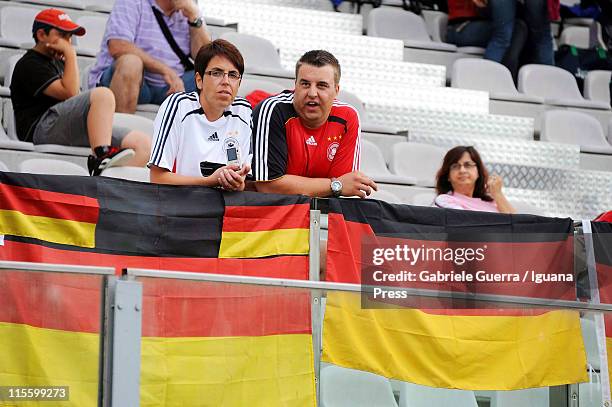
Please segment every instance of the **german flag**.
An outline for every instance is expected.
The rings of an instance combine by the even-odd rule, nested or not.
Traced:
[[[323,332],[323,360],[340,366],[373,372],[387,377],[433,387],[479,390],[508,390],[559,385],[587,381],[586,360],[578,313],[532,309],[480,309],[482,302],[472,309],[444,309],[456,304],[427,302],[423,309],[406,309],[403,305],[414,308],[415,301],[388,301],[376,309],[366,309],[360,296],[344,294],[329,294],[327,301]],[[331,200],[330,202],[327,266],[327,281],[373,284],[372,280],[363,281],[362,277],[372,274],[372,246],[389,247],[402,243],[413,248],[434,248],[455,249],[459,247],[486,248],[486,255],[482,262],[464,263],[469,275],[481,269],[491,276],[497,271],[525,276],[526,267],[532,267],[547,276],[569,269],[573,274],[571,219],[552,219],[526,215],[509,215],[393,205],[377,201]],[[437,289],[456,292],[502,294],[544,298],[575,299],[575,283],[495,282],[459,282],[432,284],[418,279],[396,285],[404,287]],[[416,272],[436,266],[445,275],[460,269],[451,270],[446,260],[422,260],[411,266],[410,261],[390,261],[386,270],[392,274],[402,270]],[[379,282],[375,285],[395,285]]]
[[[251,193],[230,193],[202,187],[154,185],[101,177],[79,177],[0,173],[0,234],[7,235],[0,253],[0,259],[5,260],[116,267],[118,271],[127,267],[304,279],[308,278],[309,197]]]
[[[285,255],[307,256],[309,252],[309,220],[310,202],[303,197],[273,196],[267,196],[267,200],[262,200],[260,194],[249,193],[225,194],[225,209],[219,254],[219,258],[258,258]],[[291,204],[287,205],[287,199],[291,199]]]
[[[69,401],[46,403],[55,406],[96,406],[98,394],[98,369],[99,363],[101,300],[100,295],[101,277],[93,276],[30,272],[2,271],[0,275],[0,368],[0,383],[4,386],[69,386]],[[0,401],[0,406],[35,406],[41,402],[24,402]]]
[[[189,281],[146,279],[144,283],[143,322],[141,364],[141,406],[199,406],[273,405],[315,406],[315,398],[309,293],[303,290],[204,283]],[[53,403],[58,406],[97,406],[98,382],[101,277],[30,272],[0,272],[0,343],[3,350],[0,354],[0,384],[19,386],[69,386],[69,401]],[[20,402],[19,406],[38,405],[37,402]],[[0,402],[1,406],[13,406],[12,402]]]
[[[101,177],[68,177],[0,173],[0,234],[6,235],[0,250],[0,260],[103,266],[122,268],[143,268],[300,279],[308,279],[308,239],[310,199],[306,197],[250,193],[227,193],[207,188],[146,184]],[[268,405],[315,405],[309,293],[290,290],[236,287],[168,280],[145,279],[144,286],[141,398],[142,405],[158,406],[199,405]],[[0,285],[0,348],[16,350],[0,356],[0,383],[23,385],[70,385],[70,405],[87,406],[96,404],[99,337],[99,307],[100,282],[80,291],[74,287],[79,277],[63,276],[56,281],[43,273],[15,273]],[[63,304],[56,306],[44,300],[44,295]],[[26,305],[20,295],[31,301]]]
[[[270,406],[315,406],[315,396],[309,294],[306,290],[287,289],[178,281],[162,281],[147,278],[144,282],[141,406],[247,406],[251,405]]]
[[[597,282],[601,304],[612,304],[612,223],[606,222],[591,222],[597,277]],[[612,316],[608,313],[603,314],[605,333],[605,350],[607,357],[607,361],[602,361],[602,365],[607,362],[608,370],[608,391],[604,391],[604,401],[609,400],[612,389],[609,388],[612,381]],[[602,385],[607,382],[602,378]]]

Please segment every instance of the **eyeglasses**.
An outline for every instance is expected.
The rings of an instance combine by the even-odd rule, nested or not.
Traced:
[[[229,81],[232,82],[236,82],[240,80],[241,79],[241,75],[239,72],[235,71],[231,71],[227,72],[220,70],[209,70],[211,71],[206,71],[204,72],[205,74],[210,76],[216,81],[221,81],[226,74],[227,76]]]
[[[459,171],[462,167],[466,169],[467,170],[469,170],[476,167],[478,165],[474,162],[469,161],[462,164],[460,163],[455,163],[450,165],[450,170],[453,171]]]

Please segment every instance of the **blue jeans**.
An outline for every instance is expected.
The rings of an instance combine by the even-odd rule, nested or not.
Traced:
[[[550,21],[548,17],[547,0],[527,0],[524,5],[523,12],[523,16],[528,28],[528,40],[526,45],[530,54],[530,62],[541,64],[553,65],[554,63],[552,38]]]
[[[161,105],[167,96],[166,94],[169,88],[168,86],[154,86],[149,84],[143,79],[138,99],[138,104],[154,104]],[[194,70],[190,71],[186,71],[183,75],[182,78],[186,92],[191,92],[196,90],[194,75]],[[113,64],[104,71],[98,83],[98,86],[104,86],[109,87],[115,69]]]
[[[449,24],[447,31],[447,42],[452,43],[458,46],[476,46],[486,48],[484,58],[498,62],[502,62],[504,56],[511,43],[516,13],[516,0],[490,0],[487,8],[482,11],[489,20],[473,20],[456,24]]]

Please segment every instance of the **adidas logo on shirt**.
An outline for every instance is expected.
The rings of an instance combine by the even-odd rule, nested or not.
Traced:
[[[312,135],[306,140],[306,144],[309,145],[313,146],[317,146],[317,143],[314,137]]]
[[[217,132],[215,132],[206,140],[211,141],[219,141],[219,136],[218,138]]]

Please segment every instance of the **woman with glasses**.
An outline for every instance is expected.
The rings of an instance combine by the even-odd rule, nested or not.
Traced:
[[[197,92],[180,92],[170,95],[162,104],[155,119],[153,147],[149,163],[151,182],[165,184],[188,185],[199,185],[211,187],[220,187],[226,190],[239,191],[244,190],[246,176],[250,170],[252,113],[251,105],[243,98],[236,97],[244,69],[244,60],[237,48],[226,40],[218,39],[202,47],[199,51],[195,60],[195,81]]]
[[[436,191],[438,195],[433,202],[435,206],[443,208],[506,213],[515,213],[515,210],[503,194],[502,189],[503,182],[500,176],[494,175],[489,176],[479,154],[473,146],[457,146],[447,152],[444,158],[442,166],[436,176]]]

